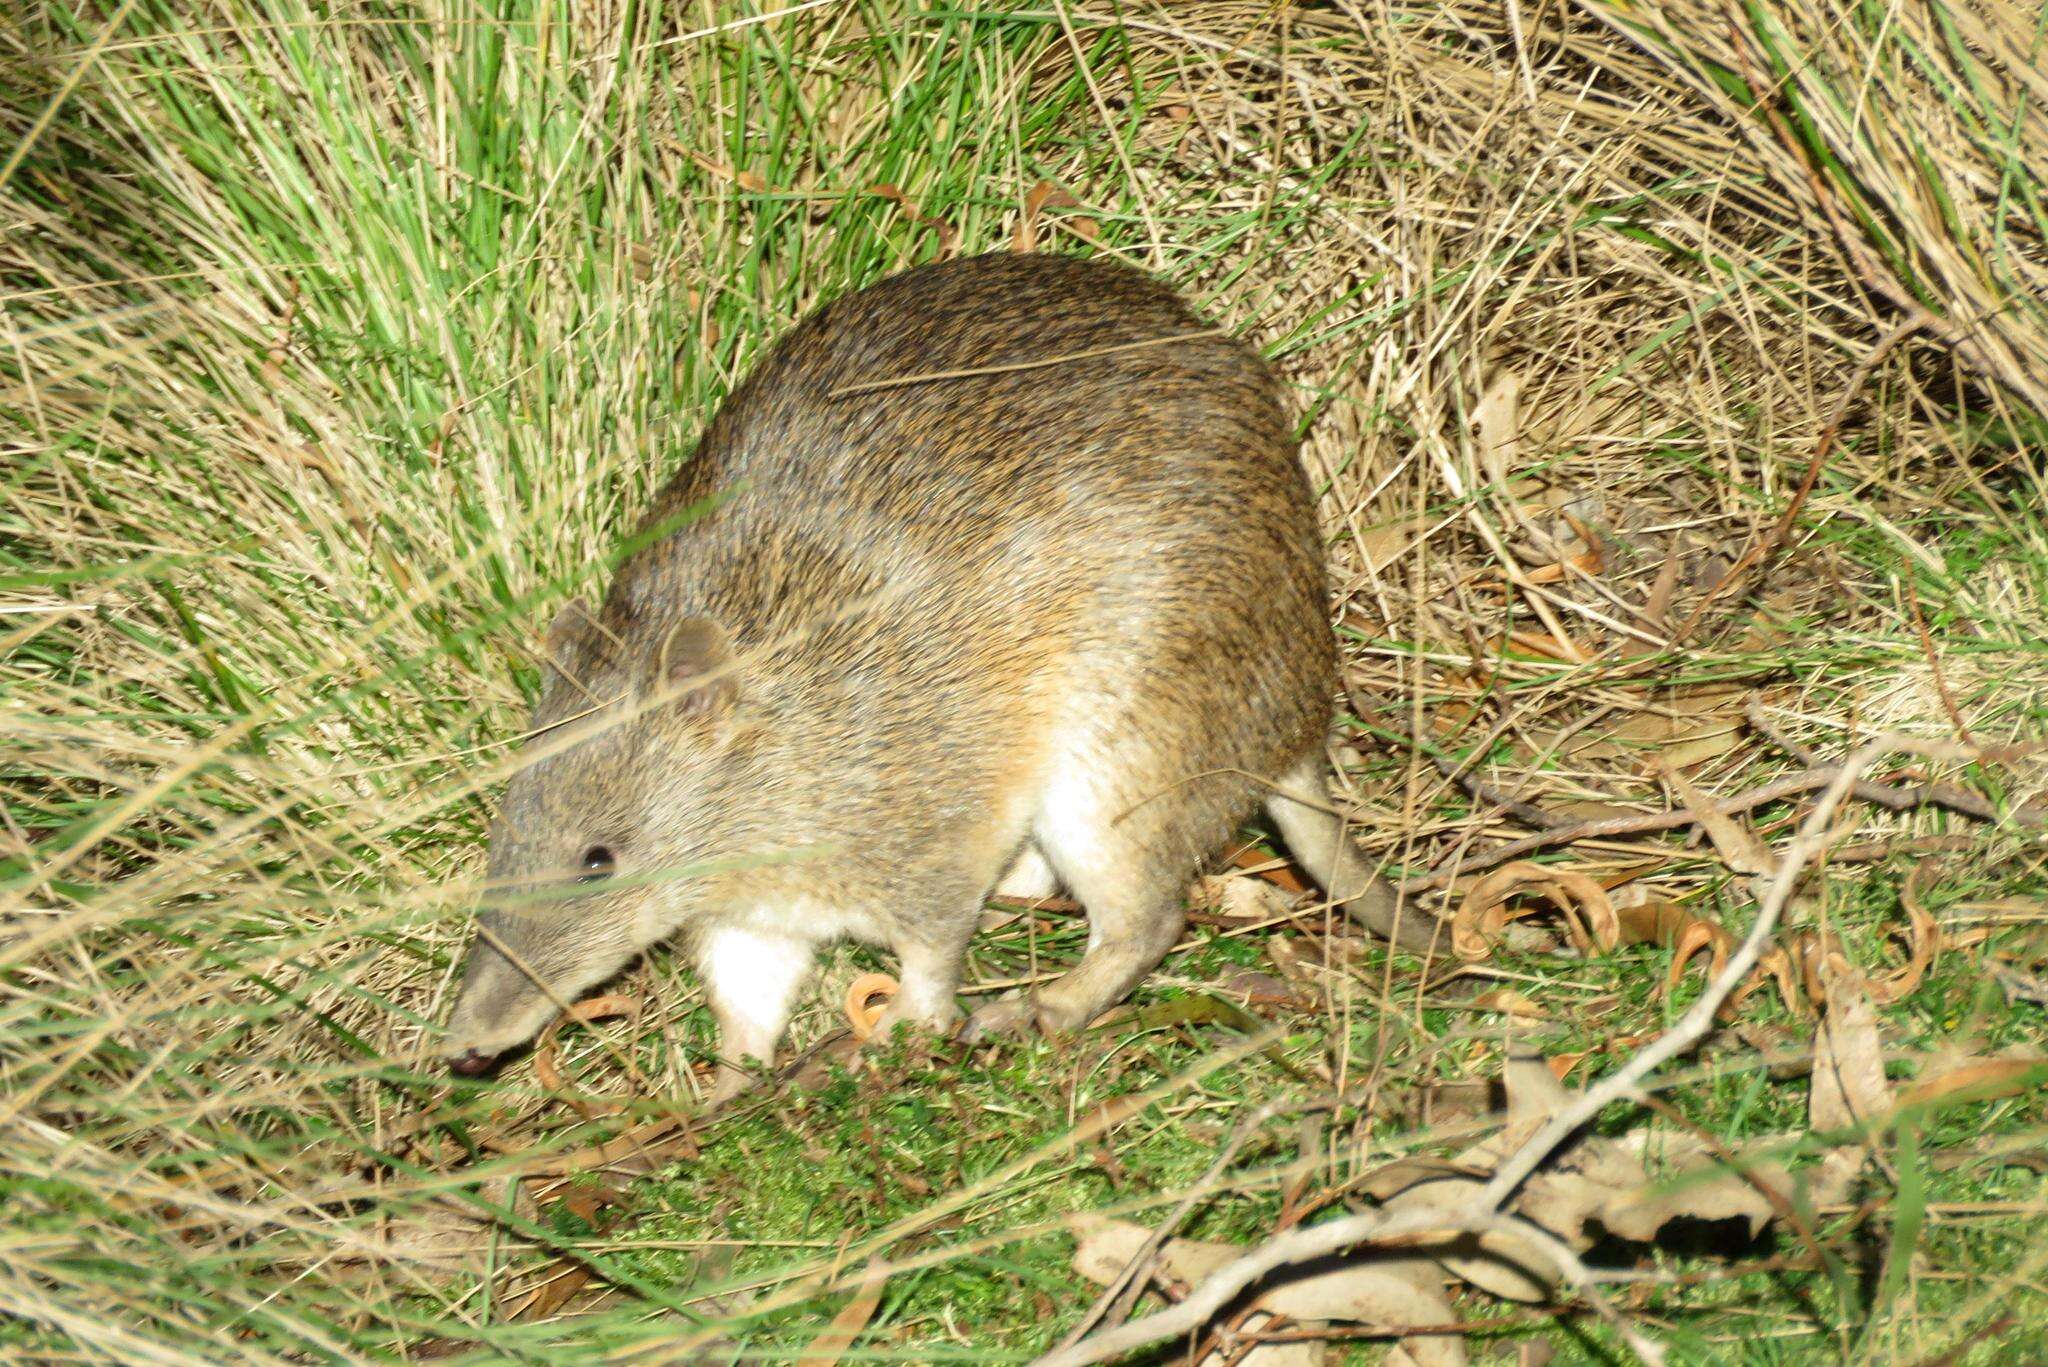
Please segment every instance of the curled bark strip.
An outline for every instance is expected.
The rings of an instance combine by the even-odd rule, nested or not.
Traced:
[[[856,978],[849,987],[844,1002],[845,1012],[852,1032],[856,1039],[864,1042],[871,1037],[876,1025],[900,986],[897,980],[887,974],[869,973]]]
[[[1583,873],[1518,861],[1492,872],[1472,887],[1452,921],[1452,946],[1459,957],[1469,961],[1485,959],[1507,923],[1530,913],[1529,907],[1510,908],[1509,899],[1522,895],[1542,897],[1562,913],[1575,945],[1583,952],[1613,950],[1621,936],[1616,914],[1607,893],[1598,882]]]
[[[1921,901],[1921,883],[1941,869],[1940,861],[1927,861],[1916,865],[1901,889],[1901,903],[1908,916],[1908,926],[1902,937],[1907,942],[1908,962],[1897,972],[1869,984],[1871,1000],[1881,1005],[1895,1003],[1915,991],[1938,956],[1942,940],[1941,932],[1934,918]]]
[[[1651,943],[1671,948],[1674,953],[1663,991],[1669,997],[1693,958],[1704,950],[1709,954],[1709,977],[1720,974],[1734,945],[1733,938],[1716,923],[1694,915],[1674,902],[1651,901],[1617,911],[1621,944]]]
[[[1046,180],[1039,180],[1024,197],[1020,219],[1013,238],[1012,251],[1020,254],[1037,251],[1038,243],[1037,227],[1042,213],[1047,208],[1077,208],[1081,205],[1072,195]]]
[[[1762,954],[1750,979],[1730,996],[1730,1005],[1738,1005],[1760,986],[1766,978],[1776,984],[1782,1002],[1788,1012],[1798,1014],[1803,1010],[1791,956],[1781,947],[1775,946]]]
[[[536,1043],[533,1056],[536,1076],[544,1088],[589,1120],[599,1115],[622,1113],[627,1103],[598,1099],[568,1086],[559,1066],[556,1038],[564,1023],[581,1023],[621,1016],[638,1016],[641,1004],[637,998],[613,993],[575,1003],[547,1026]]]

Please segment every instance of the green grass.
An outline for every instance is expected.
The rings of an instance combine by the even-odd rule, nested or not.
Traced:
[[[1816,422],[1880,324],[1713,120],[1658,89],[1651,60],[1583,23],[1570,61],[1530,77],[1569,103],[1596,61],[1607,102],[1521,107],[1495,7],[1399,7],[1355,30],[1334,11],[1229,5],[1108,13],[845,0],[761,22],[739,5],[526,4],[432,13],[241,0],[213,9],[53,5],[0,28],[0,1078],[0,1348],[33,1360],[412,1359],[433,1352],[555,1362],[715,1336],[731,1355],[784,1361],[820,1331],[871,1255],[895,1267],[858,1354],[903,1360],[1018,1359],[1053,1342],[1095,1294],[1071,1272],[1067,1214],[1107,1208],[1160,1219],[1256,1105],[1275,1105],[1182,1232],[1250,1243],[1274,1227],[1289,1183],[1333,1215],[1389,1157],[1458,1148],[1405,1117],[1415,1087],[1496,1075],[1503,1026],[1369,951],[1345,969],[1340,1007],[1280,1016],[1264,1050],[1202,1005],[1291,931],[1197,932],[1136,997],[1144,1023],[1002,1050],[898,1049],[820,1087],[703,1124],[695,1156],[625,1185],[599,1228],[508,1181],[522,1163],[689,1110],[711,1034],[687,977],[664,954],[626,980],[647,1015],[565,1035],[562,1067],[592,1091],[626,1096],[623,1051],[645,1079],[627,1115],[584,1119],[520,1065],[490,1084],[453,1083],[431,1063],[491,802],[538,679],[533,650],[555,605],[605,583],[625,532],[759,353],[812,305],[940,252],[1006,247],[1039,181],[1075,194],[1035,225],[1044,249],[1113,252],[1159,271],[1278,360],[1295,387],[1332,540],[1362,729],[1486,754],[1489,781],[1551,801],[1661,801],[1637,743],[1594,761],[1538,743],[1609,708],[1691,709],[1705,684],[1774,689],[1825,753],[1882,724],[1943,732],[1912,612],[1923,615],[1961,708],[1986,739],[2043,734],[2048,545],[2039,514],[2040,420],[1906,348],[1881,371],[1772,581],[1682,648],[1573,667],[1501,642],[1504,628],[1547,631],[1525,603],[1475,590],[1532,485],[1599,494],[1615,594],[1639,604],[1664,555],[1736,549],[1799,480]],[[2043,1123],[2037,1091],[1902,1121],[1859,1206],[1819,1225],[1836,1268],[1718,1275],[1716,1258],[1657,1256],[1692,1280],[1621,1290],[1627,1309],[1686,1361],[2010,1360],[2048,1333],[2039,1254]],[[1685,1004],[1660,1000],[1665,950],[1593,961],[1506,955],[1494,964],[1555,1015],[1536,1038],[1596,1075]],[[1979,949],[1953,953],[1884,1020],[1902,1079],[1944,1041],[2041,1047],[2041,1009],[1992,988]],[[1419,872],[1488,819],[1400,751],[1369,749],[1350,764],[1378,852]],[[1726,1038],[1680,1066],[1665,1100],[1726,1141],[1803,1130],[1805,1089]],[[1935,902],[2039,905],[2039,839],[1925,812],[1886,828],[1984,834],[1935,881]],[[1886,964],[1905,858],[1832,871],[1819,895],[1862,963]],[[1710,853],[1671,841],[1564,855],[1601,870],[1654,850],[1659,890],[1744,925],[1749,899]],[[1504,482],[1473,457],[1458,425],[1494,365],[1525,372],[1528,448]],[[1613,1336],[1581,1307],[1536,1314],[1470,1296],[1459,1313],[1502,1321],[1473,1342],[1545,1337],[1567,1362],[1615,1360]],[[1055,917],[982,938],[969,978],[1010,982],[1073,960],[1086,932]],[[611,1291],[571,1316],[515,1321],[513,1299],[567,1257]],[[1359,538],[1418,517],[1435,529],[1395,566],[1365,570]],[[1784,764],[1749,743],[1693,775],[1730,791]],[[1523,726],[1430,736],[1431,717],[1482,697]],[[1760,995],[1743,1017],[1799,1041],[1811,1026]],[[1071,1137],[1106,1101],[1153,1098],[1098,1138]],[[1955,780],[2024,797],[2038,777],[1983,768]],[[474,1261],[431,1256],[448,1231],[489,1236]],[[833,1025],[829,989],[798,1024],[799,1045]],[[2025,924],[1989,947],[2041,969]],[[1768,808],[1753,823],[1778,841],[1795,811]],[[826,985],[881,960],[841,951]],[[1744,1260],[1808,1251],[1786,1231]],[[2001,246],[1984,280],[2025,264]]]

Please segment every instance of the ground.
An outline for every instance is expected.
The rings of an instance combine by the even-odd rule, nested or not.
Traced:
[[[1753,1240],[1711,1221],[1646,1246],[1596,1234],[1584,1250],[1623,1320],[1683,1361],[2010,1361],[2044,1353],[2042,795],[2048,626],[2040,97],[2029,14],[1997,3],[1875,13],[1657,3],[1020,7],[507,5],[486,14],[274,3],[185,14],[149,5],[43,9],[0,28],[0,439],[7,453],[0,518],[0,1193],[0,1345],[32,1360],[567,1358],[701,1342],[730,1358],[1021,1359],[1064,1336],[1100,1292],[1073,1268],[1077,1211],[1159,1223],[1228,1155],[1175,1232],[1239,1244],[1373,1207],[1391,1161],[1453,1158],[1502,1124],[1487,1100],[1511,1050],[1534,1050],[1589,1087],[1678,1020],[1709,981],[1704,955],[1665,993],[1670,943],[1576,952],[1550,915],[1482,960],[1421,963],[1337,933],[1259,830],[1129,1013],[1078,1038],[977,1048],[912,1041],[699,1116],[709,1024],[691,976],[664,952],[607,989],[613,1010],[475,1084],[434,1064],[492,809],[538,680],[535,649],[556,606],[605,582],[622,536],[760,350],[818,302],[935,255],[1002,249],[1108,253],[1159,273],[1274,360],[1289,384],[1327,532],[1344,665],[1334,801],[1423,906],[1454,912],[1505,848],[1594,882],[1626,918],[1662,906],[1740,937],[1819,793],[1809,776],[1880,734],[1920,744],[1872,771],[1895,802],[1851,801],[1772,942],[1817,967],[1819,996],[1766,984],[1638,1097],[1602,1109],[1594,1139],[1692,1131],[1810,1179],[1831,1153],[1866,1156],[1832,1201],[1775,1209]],[[1517,1306],[1457,1283],[1450,1300],[1473,1358],[1616,1361],[1625,1350],[1582,1296]],[[1071,962],[1085,923],[1055,906],[994,908],[968,974],[977,997]],[[792,1053],[828,1043],[854,976],[892,964],[843,948],[792,1033]],[[1867,1127],[1820,1125],[1812,1056],[1821,1053],[1872,1106]]]

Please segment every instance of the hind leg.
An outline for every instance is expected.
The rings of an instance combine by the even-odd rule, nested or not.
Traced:
[[[1074,969],[1030,995],[995,1001],[975,1012],[964,1033],[968,1039],[1033,1023],[1051,1033],[1080,1028],[1120,1000],[1161,961],[1185,926],[1184,893],[1200,853],[1221,839],[1230,822],[1207,804],[1186,802],[1184,792],[1158,798],[1142,790],[1167,786],[1115,783],[1109,774],[1151,772],[1156,766],[1102,766],[1095,775],[1079,770],[1051,786],[1035,831],[1036,841],[1058,879],[1083,905],[1089,921],[1089,946]]]
[[[1029,996],[1002,998],[975,1011],[963,1031],[963,1038],[972,1039],[1033,1024],[1049,1034],[1078,1030],[1124,998],[1162,959],[1179,937],[1186,921],[1182,900],[1187,880],[1157,868],[1098,866],[1061,874],[1087,909],[1090,926],[1089,944],[1078,966]]]

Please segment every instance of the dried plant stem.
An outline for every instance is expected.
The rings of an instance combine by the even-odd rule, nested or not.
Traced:
[[[1399,886],[1406,895],[1443,887],[1464,875],[1488,869],[1535,851],[1582,840],[1676,829],[1695,824],[1700,817],[1687,808],[1664,812],[1591,820],[1545,830],[1463,859],[1455,866],[1405,881]],[[2032,829],[2048,827],[2048,803],[2030,802],[2002,813],[1989,800],[1954,785],[1931,783],[1896,785],[1858,778],[1853,796],[1899,812],[1926,805],[1940,806],[1983,821],[2005,821]],[[1719,815],[1736,815],[1776,801],[1827,788],[1843,773],[1842,765],[1818,764],[1717,802],[1712,810]],[[1810,755],[1803,747],[1791,747],[1768,728],[1758,727],[1801,759]]]
[[[1081,1342],[1099,1324],[1110,1330],[1121,1324],[1149,1281],[1152,1260],[1197,1203],[1208,1195],[1217,1177],[1232,1162],[1245,1143],[1277,1113],[1279,1107],[1270,1102],[1255,1109],[1238,1123],[1226,1145],[1221,1149],[1200,1181],[1192,1186],[1173,1210],[1158,1224],[1077,1324],[1060,1340],[1059,1349]]]
[[[1906,337],[1938,322],[1923,309],[1913,309],[1872,347],[1858,364],[1816,440],[1807,468],[1791,499],[1767,533],[1753,543],[1672,634],[1668,645],[1675,647],[1686,641],[1715,602],[1729,594],[1750,573],[1764,569],[1784,544],[1839,439],[1843,424],[1863,387],[1878,366]]]
[[[1211,328],[1078,351],[1022,362],[904,375],[837,388],[826,395],[827,399],[833,400],[926,383],[1027,371],[1180,342],[1223,335],[1220,329]]]

